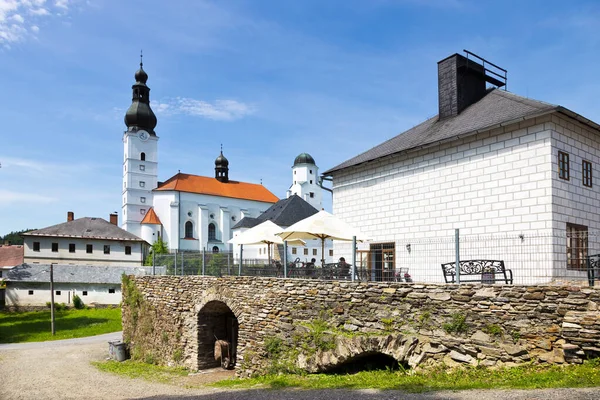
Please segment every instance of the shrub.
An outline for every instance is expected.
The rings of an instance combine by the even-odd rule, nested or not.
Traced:
[[[466,323],[466,316],[460,313],[456,313],[451,316],[452,319],[451,322],[443,324],[444,330],[448,333],[460,333],[467,332],[468,326]]]
[[[274,359],[278,359],[283,350],[283,342],[281,338],[275,337],[269,337],[265,339],[265,349],[267,353],[267,358]]]
[[[85,308],[85,304],[84,303],[78,295],[74,295],[73,298],[73,304],[76,309],[83,309]]]

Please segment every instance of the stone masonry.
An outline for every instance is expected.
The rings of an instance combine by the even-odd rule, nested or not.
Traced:
[[[213,335],[206,321],[199,321],[208,309],[231,311],[239,323],[236,370],[239,376],[248,376],[263,373],[270,363],[264,342],[276,337],[287,343],[303,334],[312,322],[319,320],[328,327],[328,334],[334,345],[327,349],[297,354],[296,366],[311,372],[324,371],[366,354],[384,353],[415,369],[442,362],[451,366],[466,364],[492,366],[513,365],[531,360],[550,363],[580,363],[586,358],[600,356],[600,289],[568,286],[455,285],[325,281],[246,277],[146,276],[130,277],[135,293],[124,285],[123,312],[124,339],[129,343],[133,357],[166,365],[179,365],[195,370],[206,364],[204,351],[199,354],[199,339]]]

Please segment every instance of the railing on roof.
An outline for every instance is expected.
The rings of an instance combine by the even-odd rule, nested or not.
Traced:
[[[507,90],[507,70],[502,68],[491,62],[465,49],[463,50],[467,56],[467,60],[469,60],[469,56],[476,58],[482,62],[483,69],[486,76],[486,81],[498,87],[504,87],[504,90]],[[492,66],[495,69],[490,69],[486,66]]]

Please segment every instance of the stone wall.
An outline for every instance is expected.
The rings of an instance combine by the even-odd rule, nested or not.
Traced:
[[[219,302],[225,303],[237,318],[239,325],[236,368],[239,376],[247,376],[263,372],[273,363],[273,357],[265,348],[265,342],[279,340],[283,345],[296,346],[294,364],[298,367],[312,372],[326,370],[365,354],[384,353],[413,368],[441,362],[451,365],[462,364],[497,366],[536,360],[552,363],[580,363],[587,357],[596,357],[600,352],[600,316],[598,312],[600,290],[591,288],[546,286],[458,285],[347,282],[244,277],[213,278],[197,276],[143,276],[124,283],[123,316],[124,339],[129,343],[133,357],[169,365],[181,365],[193,370],[205,364],[206,348],[199,354],[199,337],[207,338],[207,321],[199,321],[199,313],[205,314]],[[314,327],[319,324],[319,340],[328,345],[311,349],[300,345],[303,338],[315,340]]]

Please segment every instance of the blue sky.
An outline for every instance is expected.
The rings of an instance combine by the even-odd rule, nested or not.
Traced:
[[[108,217],[109,212],[120,211],[121,194],[123,116],[131,101],[131,86],[142,48],[153,108],[158,117],[159,155],[159,180],[165,180],[179,171],[212,177],[221,142],[230,163],[230,179],[263,184],[282,199],[291,182],[291,167],[296,154],[310,152],[322,172],[437,114],[437,61],[466,48],[507,69],[509,91],[564,106],[600,123],[599,79],[600,51],[600,2],[587,1],[345,0],[247,0],[208,1],[194,0],[0,0],[0,235],[25,228],[39,228],[63,222],[69,209],[77,216]],[[330,208],[332,198],[326,193],[326,208]]]

